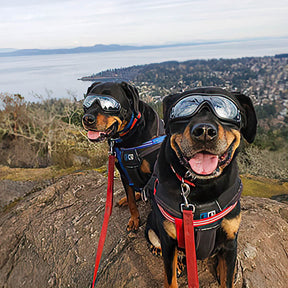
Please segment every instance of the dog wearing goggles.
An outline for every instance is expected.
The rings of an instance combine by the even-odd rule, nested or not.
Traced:
[[[196,255],[199,260],[213,257],[216,263],[215,271],[221,287],[233,287],[234,283],[235,266],[237,255],[237,237],[241,218],[239,201],[242,189],[242,184],[238,174],[238,169],[236,159],[237,150],[243,137],[247,142],[252,143],[255,137],[257,122],[256,115],[250,98],[240,93],[232,93],[217,87],[202,87],[181,93],[168,96],[164,98],[163,107],[165,127],[167,136],[160,149],[158,158],[153,175],[147,186],[148,192],[151,199],[152,211],[148,217],[146,229],[146,236],[150,249],[162,255],[165,269],[164,282],[164,287],[177,287],[177,262],[179,262],[178,252],[184,253],[190,243],[185,241],[183,225],[183,209],[192,209],[193,217]]]
[[[164,134],[164,126],[157,114],[149,105],[140,100],[137,89],[125,82],[118,83],[112,82],[108,82],[104,83],[96,82],[89,87],[83,103],[84,115],[82,120],[84,128],[88,131],[87,136],[89,140],[97,142],[106,140],[115,142],[114,147],[115,151],[123,151],[120,149],[126,149],[126,154],[116,153],[118,161],[115,164],[120,173],[121,178],[126,194],[126,198],[120,200],[119,205],[125,205],[128,201],[128,205],[131,215],[127,227],[127,231],[136,231],[139,227],[139,212],[136,204],[135,191],[135,187],[142,189],[150,178],[158,152],[160,145],[148,149],[133,149],[129,152],[129,147],[137,147],[149,140]]]

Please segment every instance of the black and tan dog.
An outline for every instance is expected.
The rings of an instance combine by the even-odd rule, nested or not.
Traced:
[[[165,126],[167,136],[160,149],[159,156],[155,171],[156,179],[151,190],[152,211],[148,218],[146,230],[146,237],[153,246],[162,250],[165,270],[164,282],[166,287],[178,287],[176,274],[177,254],[178,249],[184,248],[181,205],[189,202],[189,207],[193,210],[194,218],[195,243],[197,259],[204,259],[217,254],[217,274],[221,287],[233,287],[233,283],[237,250],[237,235],[241,219],[239,198],[242,190],[242,186],[238,173],[238,169],[235,157],[241,140],[241,134],[250,144],[254,140],[257,122],[255,112],[250,98],[240,93],[231,93],[223,89],[212,87],[204,87],[165,97],[163,105]],[[186,247],[192,243],[185,243]]]
[[[149,105],[140,100],[137,89],[125,82],[117,83],[112,82],[100,83],[98,82],[91,85],[88,89],[83,105],[85,113],[82,120],[84,128],[88,131],[87,137],[92,141],[99,141],[108,140],[109,143],[113,142],[117,157],[116,166],[120,173],[121,178],[126,194],[131,217],[128,223],[127,230],[137,230],[139,226],[139,212],[137,208],[135,197],[135,189],[140,189],[144,187],[151,175],[160,145],[164,138],[159,136],[164,134],[164,126],[157,114]]]

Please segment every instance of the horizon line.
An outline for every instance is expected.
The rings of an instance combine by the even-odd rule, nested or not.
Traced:
[[[48,51],[59,50],[71,50],[79,48],[92,48],[97,46],[101,46],[105,47],[110,46],[125,47],[129,47],[137,49],[144,48],[148,48],[152,49],[154,48],[169,47],[186,46],[195,45],[208,44],[206,45],[212,44],[216,44],[236,42],[240,42],[257,41],[273,39],[283,39],[288,38],[288,35],[284,36],[272,36],[251,38],[229,39],[218,39],[205,40],[201,39],[190,42],[191,41],[186,42],[182,42],[155,44],[129,44],[121,43],[123,44],[115,43],[106,44],[100,43],[92,45],[85,45],[65,47],[51,48],[5,48],[7,47],[0,48],[0,50],[7,50],[4,52],[0,52],[0,54],[12,53],[18,51],[26,51],[33,50],[40,51],[44,50]]]

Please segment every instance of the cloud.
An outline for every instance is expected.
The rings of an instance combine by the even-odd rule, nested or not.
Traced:
[[[126,44],[157,44],[181,42],[191,42],[197,40],[235,39],[244,38],[282,36],[288,36],[287,30],[288,22],[287,18],[288,6],[284,0],[253,0],[232,1],[224,0],[182,0],[178,1],[166,0],[144,0],[140,1],[124,0],[87,0],[83,1],[53,0],[48,1],[30,0],[23,1],[17,0],[11,0],[1,3],[0,18],[0,38],[6,41],[1,41],[0,48],[12,47],[19,48],[45,48],[68,47],[74,46],[75,42],[82,46],[93,45],[98,43],[109,44],[113,43]]]

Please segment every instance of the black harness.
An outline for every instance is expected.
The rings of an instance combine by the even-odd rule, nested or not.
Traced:
[[[224,217],[234,209],[238,203],[241,195],[243,186],[239,176],[235,182],[216,199],[210,202],[202,204],[193,203],[189,203],[193,211],[196,254],[197,252],[197,259],[204,259],[210,256],[214,253],[216,241],[216,232],[220,225]],[[183,228],[183,212],[182,214],[183,196],[181,191],[183,183],[193,189],[195,185],[191,182],[187,181],[182,178],[179,182],[179,188],[171,187],[164,186],[158,181],[157,172],[156,175],[146,187],[144,191],[149,193],[149,197],[154,199],[160,211],[165,218],[176,225],[178,248],[184,248],[184,239],[182,234]],[[173,193],[167,193],[167,189],[173,191]],[[151,184],[152,183],[153,187],[151,190]]]
[[[120,138],[112,140],[116,144],[114,148],[118,162],[122,170],[129,182],[129,185],[134,187],[135,191],[141,191],[144,186],[146,185],[149,180],[151,175],[147,173],[143,173],[140,168],[143,161],[144,157],[160,149],[160,147],[166,136],[163,122],[156,113],[157,117],[157,130],[155,138],[145,142],[140,145],[136,147],[127,148],[119,147],[121,145],[122,139]],[[120,145],[116,145],[119,143]]]

